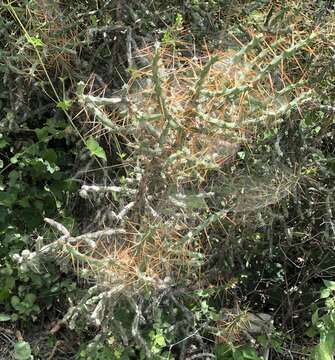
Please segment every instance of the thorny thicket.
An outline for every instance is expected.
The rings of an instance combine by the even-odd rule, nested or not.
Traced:
[[[88,232],[75,236],[54,220],[46,219],[62,236],[32,253],[26,250],[15,259],[30,271],[41,269],[41,263],[51,257],[60,262],[72,261],[80,276],[95,283],[79,303],[70,308],[65,318],[72,328],[85,319],[102,330],[99,336],[111,333],[126,345],[130,336],[149,358],[151,354],[142,332],[145,322],[153,321],[155,312],[161,303],[165,306],[175,305],[183,315],[183,320],[176,320],[173,326],[184,346],[193,331],[194,315],[182,303],[187,291],[223,285],[238,265],[240,289],[248,289],[250,278],[250,263],[260,264],[259,253],[245,259],[242,251],[245,246],[259,248],[270,261],[277,261],[281,251],[291,264],[278,262],[280,276],[275,280],[268,280],[263,291],[271,284],[272,290],[276,289],[275,281],[288,283],[286,291],[296,292],[282,267],[290,265],[302,270],[313,247],[313,240],[322,242],[322,248],[332,250],[331,240],[334,236],[332,207],[333,201],[325,155],[310,147],[310,142],[316,140],[329,144],[331,117],[334,110],[333,105],[319,95],[322,73],[332,61],[333,33],[329,27],[302,30],[300,19],[284,19],[291,26],[282,30],[247,33],[248,43],[233,50],[195,53],[193,58],[183,55],[183,45],[174,46],[154,44],[137,54],[147,66],[133,72],[130,82],[114,97],[104,97],[90,91],[84,83],[78,83],[77,100],[87,118],[83,127],[96,134],[104,135],[119,153],[119,171],[114,179],[81,185],[80,196],[97,205],[96,216],[89,219]],[[114,313],[122,301],[128,304],[132,318],[128,328]],[[295,287],[305,286],[315,274],[300,271],[305,280],[296,280]],[[301,253],[293,240],[312,242],[310,249]],[[324,206],[326,217],[317,218],[317,210]],[[307,212],[312,220],[311,224],[304,224]],[[266,281],[261,277],[259,287],[263,287]],[[278,229],[273,236],[274,228],[282,228],[282,237]],[[187,321],[186,331],[179,329]],[[320,256],[320,263],[330,256]],[[209,331],[208,322],[202,329]]]
[[[163,348],[172,350],[181,359],[204,351],[213,357],[209,337],[219,342],[232,342],[225,321],[207,315],[200,319],[191,305],[198,301],[194,291],[204,289],[216,295],[217,309],[231,302],[251,302],[254,308],[273,311],[280,327],[303,333],[302,322],[295,321],[316,296],[309,288],[321,276],[332,277],[334,228],[333,211],[333,119],[334,33],[331,21],[320,27],[319,10],[312,1],[308,5],[276,5],[242,18],[237,30],[233,27],[230,34],[237,45],[213,52],[196,50],[190,55],[190,46],[176,42],[136,50],[136,58],[131,51],[135,44],[127,27],[121,27],[127,34],[127,53],[132,79],[120,92],[112,97],[96,91],[97,87],[106,85],[101,75],[105,73],[110,82],[112,70],[105,64],[99,75],[92,75],[99,85],[89,86],[79,82],[75,99],[81,110],[75,119],[82,122],[84,138],[94,135],[117,153],[118,165],[102,179],[90,176],[98,162],[92,159],[82,173],[93,181],[82,185],[79,195],[93,205],[88,212],[83,234],[73,234],[66,227],[51,219],[45,219],[62,236],[49,244],[39,236],[35,251],[25,250],[14,256],[22,271],[43,272],[45,263],[54,260],[62,266],[73,265],[80,277],[92,284],[86,295],[71,307],[64,318],[71,328],[93,325],[98,328],[97,343],[112,334],[118,342],[131,347],[134,343],[149,358],[153,350],[148,344],[148,332],[162,310],[170,325],[166,330]],[[41,44],[54,39],[44,50],[45,70],[32,53],[23,62],[38,79],[54,65],[55,57],[51,50],[62,48],[56,65],[69,69],[76,64],[76,54],[87,51],[86,45],[99,36],[99,28],[87,34],[79,20],[66,25],[75,32],[78,43],[71,43],[72,35],[59,42],[56,28],[42,34]],[[285,340],[278,358],[291,357],[301,343]],[[93,59],[79,76],[69,81],[88,79]],[[29,76],[20,70],[19,62],[14,73]],[[40,41],[35,37],[30,39],[38,48]],[[23,37],[18,49],[26,45]],[[17,60],[12,53],[10,65]],[[51,17],[56,8],[47,10]],[[138,70],[132,64],[142,64]],[[78,20],[87,15],[79,13]]]

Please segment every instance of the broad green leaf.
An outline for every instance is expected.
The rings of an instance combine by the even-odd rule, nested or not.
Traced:
[[[10,207],[14,204],[17,199],[17,194],[14,192],[8,192],[0,191],[0,206],[9,207]]]
[[[16,309],[18,309],[18,307],[20,304],[20,300],[18,296],[14,295],[13,297],[12,295],[11,301],[11,305]]]
[[[49,132],[48,127],[45,127],[41,128],[37,128],[34,130],[37,137],[39,141],[43,142],[47,142],[49,139]]]
[[[0,135],[0,149],[5,148],[8,144],[9,146],[9,142],[7,141],[2,137],[1,138],[1,133]]]
[[[323,280],[324,284],[327,288],[331,290],[335,290],[335,281]]]
[[[29,343],[24,341],[19,341],[15,344],[14,349],[15,353],[14,355],[16,360],[27,360],[32,359],[31,349]]]
[[[10,161],[12,164],[16,164],[18,162],[18,158],[22,155],[22,153],[19,153],[15,154],[12,158],[11,156]]]
[[[86,141],[86,145],[89,150],[90,150],[91,154],[96,156],[105,160],[107,160],[106,155],[104,150],[99,144],[93,137],[91,137]]]
[[[318,332],[314,327],[310,327],[305,333],[306,336],[307,334],[307,336],[312,338],[313,337],[317,335],[318,333]]]
[[[325,336],[321,336],[320,343],[316,347],[313,359],[316,360],[333,360],[334,358],[334,333],[330,333]]]
[[[227,344],[219,344],[215,347],[215,351],[216,359],[225,360],[233,360],[233,358],[231,346],[230,346]]]
[[[332,291],[328,288],[325,288],[321,289],[320,293],[320,297],[321,299],[328,298],[330,296],[331,292]]]
[[[11,320],[11,316],[4,313],[0,313],[0,322],[10,321]]]
[[[163,335],[157,335],[156,334],[155,339],[156,344],[162,347],[166,345],[165,339]]]
[[[315,311],[312,316],[312,324],[315,326],[317,326],[319,319],[318,310],[315,310]]]
[[[8,176],[9,180],[9,182],[8,183],[10,187],[14,187],[16,185],[18,178],[19,180],[20,174],[18,171],[14,170],[10,172]]]
[[[58,158],[56,151],[53,149],[49,149],[51,148],[47,149],[41,153],[41,157],[45,160],[46,160],[50,163],[56,163]]]
[[[36,300],[36,295],[33,293],[29,293],[25,295],[24,302],[29,303],[27,304],[32,305]]]
[[[250,360],[261,360],[261,359],[257,354],[255,350],[251,348],[248,348],[241,350],[241,353],[243,357],[243,360],[245,359],[245,360],[249,359]]]

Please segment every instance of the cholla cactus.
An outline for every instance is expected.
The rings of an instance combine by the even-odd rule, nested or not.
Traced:
[[[167,276],[176,280],[180,274],[194,270],[202,264],[204,254],[200,251],[197,239],[208,226],[226,215],[232,209],[224,208],[216,213],[209,212],[209,203],[223,198],[207,186],[206,179],[234,159],[239,148],[255,138],[257,133],[277,126],[289,112],[313,100],[313,91],[299,72],[291,80],[285,72],[286,63],[302,52],[312,52],[311,48],[320,42],[320,34],[314,33],[302,37],[273,39],[264,35],[256,36],[238,51],[219,51],[190,59],[166,48],[154,47],[143,50],[143,56],[151,58],[152,66],[136,71],[128,86],[127,98],[101,98],[86,94],[82,84],[78,91],[79,102],[108,132],[119,137],[129,150],[125,171],[127,175],[124,181],[117,180],[109,186],[84,185],[79,194],[84,198],[93,198],[100,194],[113,194],[115,199],[109,208],[102,215],[102,222],[109,227],[95,234],[69,237],[60,248],[86,264],[102,281],[131,284],[149,282],[155,287],[162,283]],[[107,108],[118,103],[123,103],[119,110],[108,114]],[[290,183],[293,187],[298,176],[288,176],[284,188]],[[277,176],[270,187],[276,187]]]
[[[127,88],[128,92],[125,98],[105,99],[86,94],[82,85],[78,92],[79,101],[98,123],[125,143],[129,151],[125,169],[127,176],[124,184],[117,180],[117,184],[109,187],[82,186],[81,197],[92,197],[96,194],[109,193],[117,195],[117,199],[104,215],[105,224],[125,229],[125,235],[113,241],[113,245],[107,245],[110,241],[99,240],[96,251],[103,252],[103,259],[112,258],[112,265],[102,272],[111,280],[120,276],[119,281],[139,282],[150,281],[157,286],[167,275],[176,280],[179,274],[194,270],[202,264],[204,254],[199,250],[198,239],[210,224],[225,216],[231,209],[225,208],[216,213],[209,212],[209,203],[224,199],[209,187],[206,179],[234,159],[241,145],[245,146],[261,132],[279,125],[290,112],[313,100],[313,91],[304,79],[304,74],[297,72],[293,80],[285,73],[286,63],[302,52],[312,52],[311,48],[320,42],[320,34],[313,33],[304,37],[297,37],[293,43],[289,37],[273,39],[264,35],[256,36],[238,51],[219,51],[211,55],[207,54],[191,59],[158,45],[144,50],[142,55],[151,58],[152,65],[135,72]],[[275,175],[269,187],[278,189],[273,195],[270,189],[267,204],[286,194],[297,182],[298,174]],[[109,113],[107,108],[121,102],[120,110]],[[236,210],[248,210],[240,199],[236,204]],[[280,192],[279,182],[286,191]],[[247,206],[252,210],[252,203]]]

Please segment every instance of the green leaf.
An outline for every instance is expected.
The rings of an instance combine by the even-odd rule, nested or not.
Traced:
[[[155,343],[158,345],[162,347],[166,345],[165,339],[163,335],[159,334],[155,336]]]
[[[59,108],[65,111],[69,110],[72,104],[72,101],[68,99],[65,99],[57,103],[57,108]]]
[[[9,142],[4,139],[1,133],[0,135],[0,149],[1,149],[5,148],[8,144],[9,146]]]
[[[264,12],[257,10],[255,10],[251,12],[249,16],[250,16],[251,20],[252,20],[256,23],[262,23],[264,22],[264,18],[265,16]]]
[[[56,163],[58,158],[56,151],[53,149],[47,149],[41,153],[41,157],[45,160],[46,160],[50,163]]]
[[[52,174],[56,172],[57,171],[61,170],[60,169],[57,165],[52,164],[51,165],[49,161],[44,161],[44,163],[46,167],[48,172]]]
[[[11,156],[10,161],[12,164],[16,164],[18,162],[18,158],[22,155],[22,153],[19,153],[15,154],[12,158]]]
[[[10,321],[11,320],[11,316],[4,313],[0,313],[0,322]]]
[[[18,178],[19,180],[20,174],[18,171],[14,170],[10,172],[8,176],[9,180],[9,182],[8,183],[10,187],[14,187],[16,185]]]
[[[331,293],[331,289],[327,288],[322,288],[320,292],[320,298],[322,299],[327,298],[329,297]]]
[[[9,207],[10,207],[14,204],[17,199],[17,194],[14,192],[8,192],[0,191],[0,206]]]
[[[203,300],[202,302],[201,300],[201,309],[203,313],[207,313],[209,308],[207,301]]]
[[[97,24],[97,16],[96,15],[92,15],[91,17],[90,15],[90,19],[93,26],[96,26]]]
[[[258,343],[263,347],[267,346],[268,344],[268,337],[265,335],[261,335],[257,337],[257,343]]]
[[[232,360],[232,351],[231,346],[230,346],[227,344],[219,344],[215,347],[215,351],[216,359],[225,360]]]
[[[318,334],[318,332],[314,327],[310,327],[305,333],[305,335],[306,335],[311,338],[312,338]]]
[[[312,324],[315,326],[317,326],[319,319],[318,310],[317,310],[313,313],[312,318]]]
[[[35,47],[42,47],[44,45],[42,41],[38,36],[37,34],[37,36],[33,36],[33,37],[29,35],[26,35],[26,36],[28,43],[32,44]]]
[[[15,344],[14,349],[15,353],[14,355],[16,360],[27,360],[32,359],[31,349],[29,343],[24,341],[19,341]]]
[[[242,358],[246,360],[246,359],[253,360],[261,360],[261,358],[257,355],[256,351],[252,348],[241,349]]]
[[[332,332],[325,336],[321,336],[320,342],[317,346],[315,350],[313,359],[316,360],[333,360],[334,358],[334,333]]]
[[[93,137],[90,137],[86,142],[86,147],[90,150],[91,154],[96,156],[105,160],[107,160],[106,155],[104,150],[99,144]]]
[[[24,302],[25,302],[30,305],[33,305],[36,300],[36,295],[33,293],[29,293],[25,295]]]
[[[239,151],[237,154],[240,159],[243,160],[245,159],[245,152],[243,151]]]
[[[324,284],[327,288],[331,290],[335,290],[335,281],[323,280]]]
[[[18,309],[20,305],[20,300],[18,296],[14,295],[15,296],[12,296],[11,300],[11,304],[14,309],[18,310]]]
[[[37,128],[34,130],[37,137],[39,141],[45,142],[46,141],[49,139],[48,134],[49,136],[49,131],[48,127],[45,127],[41,128]]]

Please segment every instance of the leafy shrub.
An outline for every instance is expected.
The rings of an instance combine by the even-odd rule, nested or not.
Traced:
[[[25,249],[42,246],[40,234],[45,234],[43,218],[46,216],[59,218],[73,228],[74,220],[66,209],[68,202],[76,188],[76,184],[71,180],[69,171],[73,166],[75,158],[74,145],[74,138],[69,126],[64,120],[64,116],[58,111],[52,112],[52,105],[46,102],[46,96],[39,89],[40,85],[34,76],[33,69],[36,64],[29,64],[28,57],[31,61],[36,57],[34,46],[39,48],[40,42],[32,43],[32,38],[26,37],[14,39],[18,32],[11,32],[15,19],[10,17],[8,11],[12,7],[3,5],[1,7],[1,15],[2,28],[0,40],[2,47],[0,58],[3,81],[1,85],[2,98],[0,132],[0,150],[1,154],[0,169],[0,274],[1,281],[0,300],[1,311],[12,314],[12,320],[21,319],[26,320],[30,317],[35,318],[43,308],[50,305],[64,289],[71,291],[72,281],[63,277],[57,268],[51,264],[40,274],[28,272],[22,267],[17,266],[12,257]],[[12,41],[12,46],[8,46],[8,41]],[[17,50],[22,47],[18,55]],[[33,79],[31,84],[28,79]]]
[[[324,280],[325,287],[321,289],[320,294],[320,298],[325,300],[325,309],[320,308],[316,308],[312,317],[312,326],[307,333],[312,337],[316,332],[320,334],[320,339],[319,343],[315,348],[311,357],[316,360],[323,360],[332,359],[334,354],[335,347],[334,340],[335,323],[334,310],[334,297],[335,283],[332,281]],[[319,317],[319,313],[324,311],[323,315]]]
[[[60,276],[55,272],[48,273],[38,276],[13,266],[11,255],[20,252],[27,247],[35,246],[41,246],[41,235],[37,232],[31,236],[27,235],[42,227],[44,216],[59,216],[70,224],[74,222],[65,211],[65,205],[76,186],[68,177],[67,172],[73,162],[73,155],[57,147],[65,140],[64,123],[50,119],[43,127],[31,129],[26,125],[22,124],[18,134],[15,130],[4,132],[2,152],[4,161],[1,176],[2,190],[0,194],[0,210],[2,214],[0,222],[0,233],[2,238],[0,251],[1,265],[1,276],[5,285],[1,290],[0,303],[9,305],[8,299],[12,298],[12,306],[15,298],[25,296],[36,297],[34,293],[46,287],[50,289],[60,280]],[[39,313],[38,308],[36,304],[33,313]],[[50,291],[45,295],[45,299],[52,295]],[[30,133],[34,134],[28,138],[24,135]],[[18,314],[23,315],[22,308]]]

